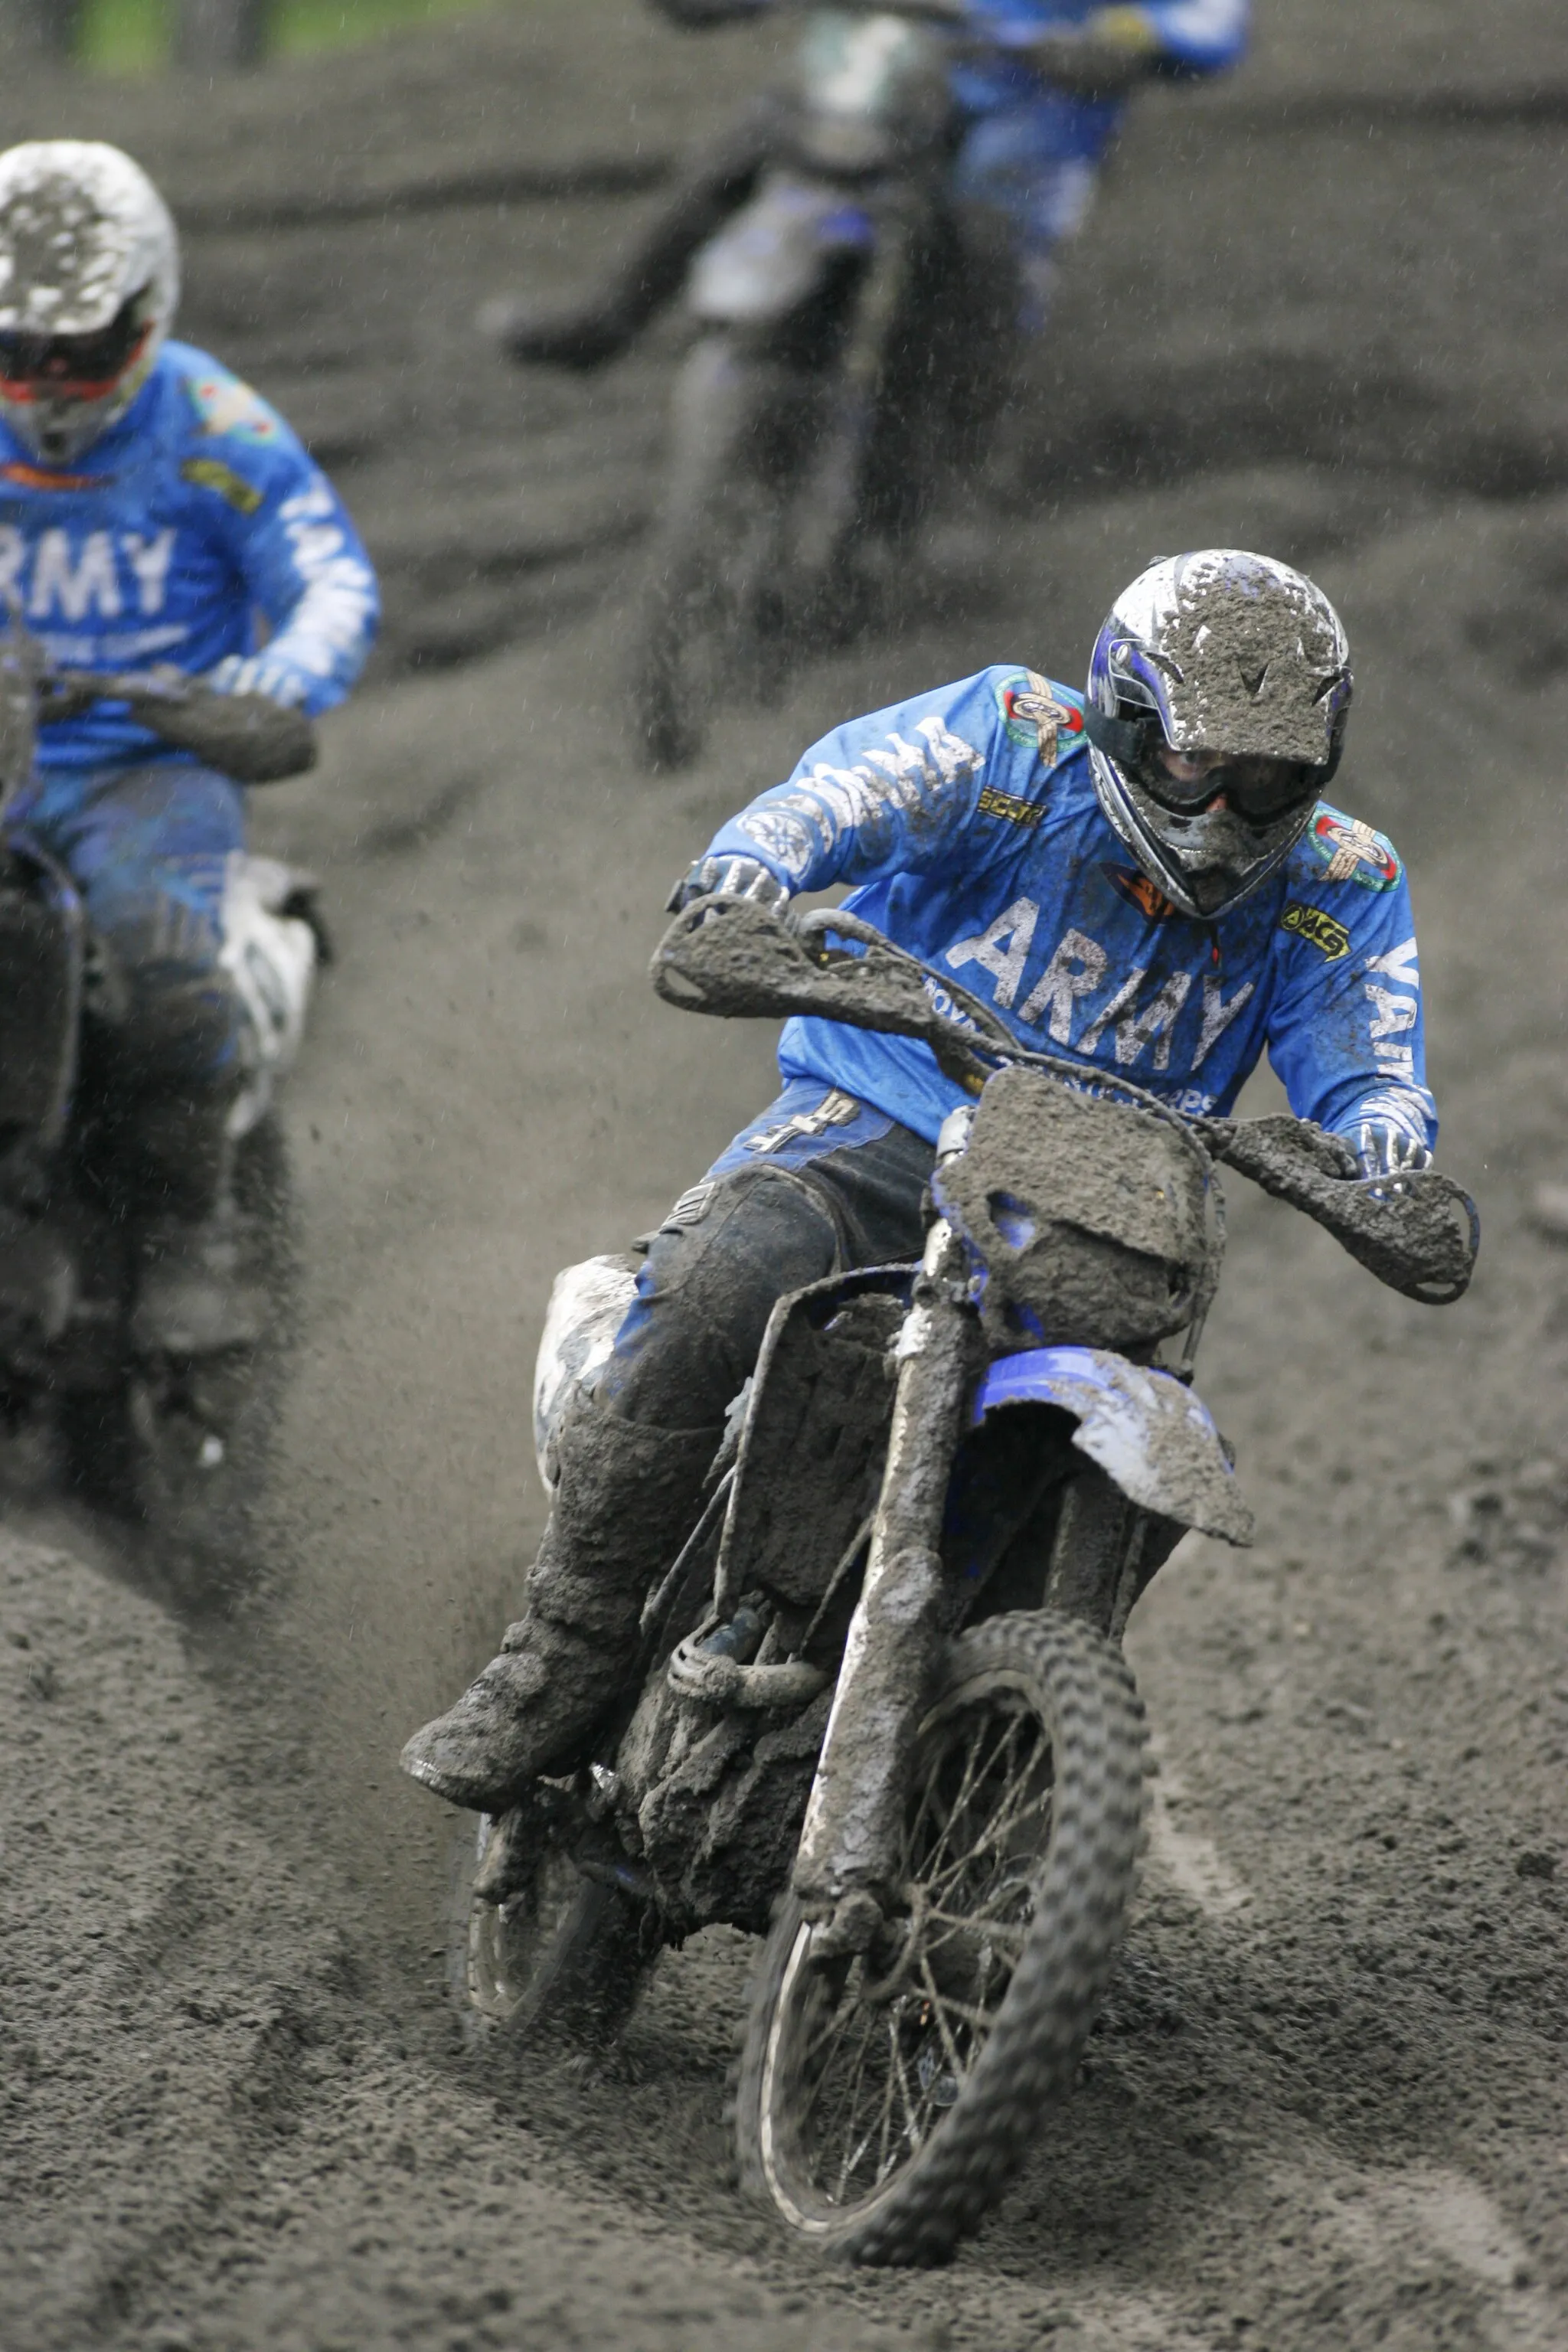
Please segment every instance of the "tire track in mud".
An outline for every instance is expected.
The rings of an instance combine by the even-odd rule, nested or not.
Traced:
[[[649,2219],[610,2213],[580,2158],[497,2105],[483,2070],[456,2055],[444,2014],[409,2017],[384,2000],[305,1876],[249,1822],[234,1780],[224,1696],[196,1678],[175,1630],[153,1606],[71,1560],[6,1538],[0,1546],[7,1763],[0,1820],[8,1899],[0,1957],[5,2001],[5,2207],[27,2225],[0,2272],[0,2338],[11,2348],[101,2342],[343,2347],[385,2343],[553,2344],[613,2340],[658,2348],[732,2342],[761,2352],[803,2352],[814,2337],[802,2322]]]

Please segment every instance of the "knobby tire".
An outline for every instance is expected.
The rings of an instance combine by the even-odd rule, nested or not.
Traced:
[[[1089,1628],[1047,1612],[1021,1612],[986,1621],[952,1643],[945,1683],[927,1717],[912,1762],[907,1853],[916,1853],[928,1804],[920,1773],[931,1757],[931,1787],[944,1766],[942,1743],[967,1709],[990,1708],[997,1724],[1023,1709],[1037,1724],[1037,1774],[1049,1792],[1030,1804],[1049,1813],[1038,1850],[1008,1869],[1008,1895],[1018,1894],[1022,1916],[1012,1922],[981,1906],[968,1937],[1015,1937],[1016,1956],[971,2069],[950,2068],[930,2097],[947,2100],[923,2137],[911,2119],[912,2151],[863,2196],[837,2203],[813,2181],[806,2134],[813,2104],[832,2063],[814,2016],[877,2015],[875,1994],[856,2010],[845,1994],[829,2012],[803,1957],[808,1932],[793,1895],[782,1902],[758,1970],[736,2070],[734,2121],[741,2184],[823,2252],[862,2263],[931,2264],[944,2260],[1001,2196],[1049,2105],[1068,2088],[1115,1963],[1132,1887],[1142,1831],[1144,1728],[1142,1704],[1120,1652]],[[816,2069],[790,2065],[792,2019]],[[891,2002],[883,2004],[891,2047],[907,2030]],[[897,2054],[887,2074],[903,2079],[905,2060]],[[980,1956],[983,1970],[996,1966],[987,1944]],[[947,2016],[941,1997],[924,2008]],[[946,1819],[959,1817],[963,1787]]]
[[[626,2021],[658,1960],[645,1936],[645,1907],[616,1888],[582,1878],[566,1855],[552,1848],[541,1852],[532,1885],[515,1899],[516,1909],[482,1903],[471,1894],[474,1853],[467,1841],[454,1906],[449,1981],[473,2038],[517,2046],[560,2042],[594,2049],[610,2044]]]

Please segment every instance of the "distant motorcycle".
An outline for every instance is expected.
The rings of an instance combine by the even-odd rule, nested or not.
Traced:
[[[606,2033],[627,2013],[659,1950],[716,1921],[766,1937],[740,2056],[734,2119],[742,2180],[796,2233],[824,2252],[879,2263],[940,2260],[995,2201],[1036,2128],[1070,2081],[1116,1961],[1132,1885],[1143,1811],[1144,1714],[1120,1643],[1133,1605],[1189,1528],[1245,1545],[1252,1528],[1226,1445],[1191,1384],[1197,1341],[1218,1284],[1225,1227],[1215,1169],[1224,1161],[1312,1217],[1385,1284],[1433,1305],[1462,1295],[1479,1239],[1468,1197],[1436,1171],[1371,1186],[1341,1140],[1295,1118],[1188,1118],[1121,1078],[1023,1048],[988,1007],[840,909],[794,919],[739,899],[706,898],[678,916],[654,960],[655,986],[677,1007],[728,1017],[811,1015],[923,1040],[973,1101],[951,1116],[939,1142],[923,1261],[835,1276],[781,1299],[710,1474],[701,1519],[646,1606],[643,1676],[587,1769],[480,1831],[480,1882],[464,1924],[461,1965],[468,2002],[500,2032]],[[569,1391],[594,1379],[632,1293],[634,1263],[598,1259],[561,1277],[542,1349],[535,1423],[548,1479],[552,1426]]]
[[[999,257],[965,247],[948,192],[957,125],[947,78],[952,53],[935,27],[958,16],[939,0],[880,0],[811,10],[783,110],[778,151],[752,197],[696,255],[685,303],[699,333],[675,388],[668,483],[647,561],[629,668],[635,736],[649,765],[680,766],[699,752],[712,709],[728,696],[776,692],[795,651],[850,626],[881,580],[906,561],[937,486],[973,450],[1008,367],[1005,320],[1014,307]]]
[[[226,879],[222,960],[252,1013],[259,1065],[232,1112],[238,1241],[255,1267],[264,1307],[253,1345],[188,1358],[137,1345],[129,1221],[136,1206],[117,1160],[83,1024],[110,1008],[114,980],[68,874],[6,816],[33,773],[37,729],[103,700],[133,700],[139,717],[172,744],[197,751],[242,783],[275,781],[310,766],[315,754],[311,722],[254,697],[225,698],[168,673],[121,677],[50,667],[15,610],[0,642],[0,1422],[11,1430],[43,1428],[66,1482],[142,1518],[157,1541],[163,1576],[194,1596],[219,1574],[258,1475],[270,1406],[269,1381],[285,1259],[286,1163],[271,1094],[298,1051],[321,936],[310,877],[267,858],[235,856]]]

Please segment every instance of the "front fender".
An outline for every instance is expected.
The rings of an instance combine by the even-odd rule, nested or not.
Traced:
[[[831,271],[847,255],[867,255],[876,244],[876,231],[869,215],[837,191],[779,176],[773,177],[697,255],[688,283],[687,300],[692,314],[706,324],[744,326],[785,319],[818,290]]]
[[[1140,1367],[1110,1351],[1075,1346],[1054,1346],[999,1357],[989,1365],[971,1406],[970,1423],[976,1428],[994,1412],[1022,1402],[1047,1403],[1065,1410],[1079,1423],[1074,1444],[1100,1465],[1132,1502],[1150,1512],[1241,1546],[1252,1542],[1254,1524],[1209,1413],[1198,1397],[1170,1374]]]

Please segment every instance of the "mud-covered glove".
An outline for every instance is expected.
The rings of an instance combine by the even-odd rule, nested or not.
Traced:
[[[174,747],[189,751],[245,785],[278,782],[310,770],[316,761],[314,726],[301,711],[284,707],[268,694],[213,686],[212,678],[195,678],[172,666],[161,665],[145,672],[127,675],[66,669],[45,674],[37,688],[37,722],[47,727],[75,719],[102,701],[125,705],[136,722]]]
[[[231,687],[216,681],[231,665],[225,663],[206,679],[192,677],[170,667],[161,666],[138,677],[106,682],[106,689],[128,703],[132,719],[168,743],[190,751],[239,782],[254,785],[281,781],[311,769],[317,757],[314,726],[305,714],[243,684]]]
[[[1433,1155],[1426,1145],[1387,1120],[1368,1120],[1351,1130],[1349,1138],[1362,1179],[1370,1181],[1373,1198],[1396,1197],[1405,1190],[1400,1179],[1431,1166]]]
[[[106,697],[104,685],[92,673],[73,672],[46,672],[39,680],[37,688],[36,723],[41,727],[63,723],[80,717]]]
[[[1119,98],[1149,74],[1163,53],[1160,35],[1144,10],[1137,5],[1110,5],[1092,12],[1079,26],[1046,29],[1017,43],[1004,44],[1058,89],[1081,98],[1105,100]]]
[[[697,861],[675,887],[666,903],[666,911],[678,914],[699,898],[717,894],[742,897],[766,907],[783,907],[792,895],[790,888],[759,860],[739,856],[708,856]]]
[[[282,707],[295,707],[302,698],[306,688],[298,671],[290,663],[274,658],[271,647],[251,656],[229,655],[204,675],[203,682],[220,693],[233,697],[263,695]]]

